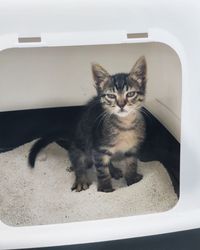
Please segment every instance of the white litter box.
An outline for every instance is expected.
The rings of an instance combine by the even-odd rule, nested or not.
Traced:
[[[200,78],[199,74],[200,36],[199,25],[200,21],[199,12],[200,3],[196,1],[152,1],[135,0],[113,1],[50,0],[38,1],[9,0],[0,2],[0,73],[1,77],[0,86],[0,112],[29,110],[82,105],[96,92],[93,87],[90,67],[92,62],[97,62],[104,66],[110,73],[125,72],[129,71],[138,57],[144,55],[147,61],[148,71],[147,93],[145,106],[164,126],[181,145],[180,164],[180,196],[177,204],[169,210],[158,213],[76,222],[15,227],[0,222],[0,249],[10,249],[81,244],[85,243],[100,242],[149,236],[199,228],[200,224],[200,192],[199,143],[200,139],[199,128],[200,119],[198,113],[198,108],[200,104],[199,87]]]

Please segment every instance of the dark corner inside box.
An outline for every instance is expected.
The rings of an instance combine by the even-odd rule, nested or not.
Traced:
[[[61,131],[65,131],[67,136],[70,136],[70,131],[74,130],[74,126],[83,109],[83,106],[76,106],[72,107],[50,108],[29,110],[0,112],[0,152],[3,152],[11,150],[17,147],[40,137]],[[145,114],[143,114],[146,121],[146,139],[141,149],[140,156],[139,155],[140,160],[145,162],[152,161],[160,161],[168,171],[176,193],[179,195],[179,183],[180,161],[180,144],[158,120],[147,110],[145,110]]]

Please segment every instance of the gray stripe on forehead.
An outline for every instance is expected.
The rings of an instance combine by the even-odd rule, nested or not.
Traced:
[[[124,90],[125,86],[127,89],[127,83],[128,85],[127,78],[128,74],[122,73],[118,73],[120,74],[113,75],[112,78],[112,83],[116,89],[117,91]]]

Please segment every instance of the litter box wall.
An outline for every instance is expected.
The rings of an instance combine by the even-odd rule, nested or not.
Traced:
[[[198,1],[161,1],[154,0],[147,2],[142,0],[120,1],[71,1],[32,1],[8,1],[0,2],[0,22],[4,24],[0,28],[0,49],[23,47],[70,46],[130,43],[137,43],[158,42],[166,44],[173,48],[179,56],[182,67],[182,84],[181,149],[180,198],[178,204],[172,210],[162,213],[94,221],[42,226],[21,227],[15,228],[0,224],[0,247],[4,249],[60,245],[94,242],[144,236],[196,228],[200,227],[200,210],[199,195],[200,191],[199,144],[200,137],[199,130],[200,117],[196,115],[196,107],[200,106],[199,89],[200,76],[198,68],[200,49],[200,33],[198,25],[200,22]],[[2,109],[6,109],[7,103]],[[110,65],[108,61],[105,66]]]
[[[180,139],[181,101],[181,67],[179,59],[174,50],[165,44],[156,43],[141,43],[89,46],[78,46],[43,48],[31,48],[9,49],[5,50],[0,53],[0,72],[1,78],[0,111],[31,109],[40,108],[69,106],[76,105],[84,105],[95,93],[94,82],[92,78],[91,65],[92,62],[98,62],[112,74],[119,72],[129,72],[138,58],[142,55],[145,55],[148,67],[148,79],[145,105],[167,128],[179,141]]]

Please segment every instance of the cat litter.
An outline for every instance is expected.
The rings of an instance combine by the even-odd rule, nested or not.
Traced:
[[[71,191],[71,187],[74,181],[74,173],[70,171],[70,162],[66,151],[54,143],[45,148],[39,155],[34,169],[28,167],[27,159],[30,148],[33,143],[31,142],[11,151],[0,154],[0,218],[2,222],[9,225],[16,226],[35,225],[72,222],[129,216],[143,214],[162,212],[169,210],[176,204],[178,199],[168,174],[163,165],[159,162],[139,162],[139,172],[143,174],[143,178],[140,182],[130,186],[126,186],[124,179],[116,180],[112,179],[113,185],[115,192],[109,193],[97,192],[97,182],[96,184],[94,169],[90,169],[90,178],[94,180],[89,189],[81,192]]]

